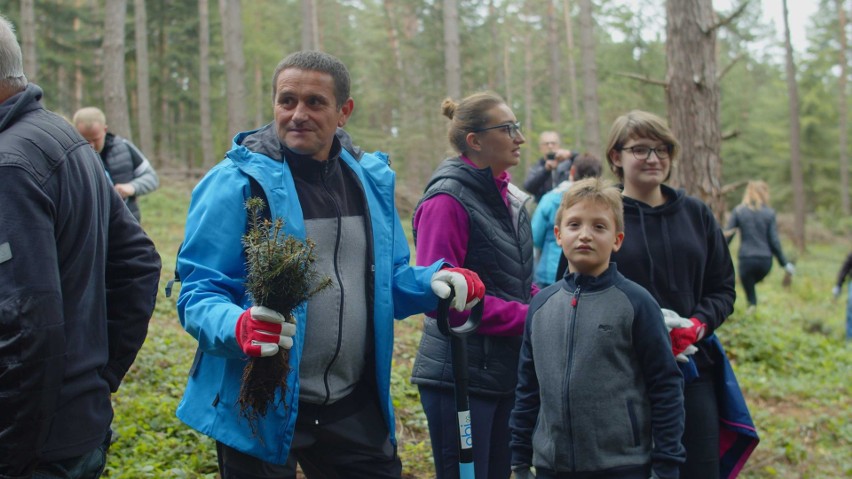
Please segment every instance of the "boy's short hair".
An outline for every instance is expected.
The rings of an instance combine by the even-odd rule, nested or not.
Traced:
[[[599,177],[594,177],[581,180],[573,183],[563,197],[556,214],[555,223],[558,227],[561,223],[563,212],[582,201],[590,200],[607,206],[611,209],[615,220],[616,232],[624,232],[624,224],[623,203],[621,191],[610,181]]]

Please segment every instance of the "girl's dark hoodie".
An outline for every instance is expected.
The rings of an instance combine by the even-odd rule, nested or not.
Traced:
[[[707,325],[706,337],[713,333],[733,311],[735,299],[735,274],[732,259],[721,229],[708,206],[696,198],[686,195],[684,191],[661,185],[666,201],[663,205],[654,207],[628,197],[624,197],[625,239],[620,250],[611,256],[622,274],[647,289],[654,297],[662,308],[672,309],[685,318],[696,318]],[[694,355],[698,369],[705,369],[714,363],[712,352],[700,340],[696,345],[700,350]]]

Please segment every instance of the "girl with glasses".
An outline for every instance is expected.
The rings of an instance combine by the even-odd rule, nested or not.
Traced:
[[[529,197],[510,182],[509,170],[519,163],[521,146],[526,142],[514,113],[499,95],[480,91],[458,102],[446,98],[442,104],[443,112],[451,121],[448,136],[456,155],[443,161],[433,174],[415,211],[413,222],[417,265],[442,260],[452,265],[471,269],[479,275],[486,287],[482,321],[477,332],[467,338],[472,442],[476,479],[504,479],[510,477],[509,416],[513,406],[519,353],[528,302],[538,290],[533,284],[533,253],[530,223],[524,204]],[[458,430],[448,339],[440,333],[435,319],[427,316],[412,375],[412,382],[418,385],[429,428],[437,479],[459,478]],[[450,312],[451,324],[461,324],[466,317]]]
[[[647,288],[664,310],[670,332],[674,356],[678,356],[684,377],[685,430],[682,441],[687,453],[686,463],[681,466],[680,478],[715,479],[735,476],[757,443],[757,437],[740,391],[721,345],[713,333],[733,311],[735,296],[734,268],[724,236],[709,207],[699,200],[665,184],[670,177],[673,163],[679,159],[680,145],[662,118],[647,112],[634,110],[616,119],[612,126],[605,154],[611,170],[622,181],[625,223],[625,238],[621,249],[611,256],[621,274]]]

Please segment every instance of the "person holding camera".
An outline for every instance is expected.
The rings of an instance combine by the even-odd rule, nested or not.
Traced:
[[[528,170],[523,186],[526,191],[533,195],[538,205],[543,195],[551,190],[562,182],[569,179],[571,163],[576,154],[570,150],[560,148],[560,139],[558,133],[551,131],[546,131],[541,133],[539,140],[540,150],[543,156]]]

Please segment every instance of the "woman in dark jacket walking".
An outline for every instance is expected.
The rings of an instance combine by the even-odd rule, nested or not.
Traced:
[[[775,211],[769,207],[769,187],[764,181],[748,181],[742,202],[733,211],[728,221],[725,233],[730,243],[738,230],[740,234],[740,248],[738,254],[738,271],[741,283],[745,291],[750,312],[757,306],[756,284],[763,280],[771,270],[773,255],[791,276],[795,271],[794,265],[786,260],[777,234]]]
[[[756,437],[747,412],[737,417],[737,433],[747,432],[742,442],[728,442],[727,430],[720,430],[720,422],[732,423],[725,409],[729,404],[745,405],[720,343],[713,334],[732,312],[735,300],[735,273],[729,251],[721,230],[709,207],[699,200],[664,184],[669,179],[673,163],[677,161],[680,151],[679,143],[663,119],[650,113],[634,110],[616,119],[611,129],[606,155],[610,168],[623,183],[625,239],[620,250],[611,256],[622,274],[647,289],[663,309],[672,310],[681,322],[690,326],[671,328],[672,352],[680,361],[686,384],[684,392],[685,426],[683,442],[688,456],[680,471],[680,478],[699,479],[715,479],[735,475],[756,444]],[[727,381],[720,380],[724,372],[731,374]],[[719,456],[733,452],[734,458]]]
[[[482,321],[477,333],[467,338],[472,441],[476,479],[504,479],[510,476],[509,418],[514,402],[519,352],[528,303],[538,289],[532,285],[533,255],[530,222],[524,206],[529,197],[510,182],[509,169],[519,163],[520,149],[525,140],[516,117],[504,100],[494,93],[480,92],[469,96],[458,103],[448,99],[443,102],[443,113],[452,120],[448,135],[451,145],[460,154],[446,160],[436,169],[416,210],[413,221],[417,265],[440,260],[478,273],[486,288]],[[453,390],[454,385],[447,338],[441,335],[434,319],[427,317],[411,380],[418,386],[429,426],[437,479],[459,478],[458,429]],[[451,322],[464,320],[451,312]]]

